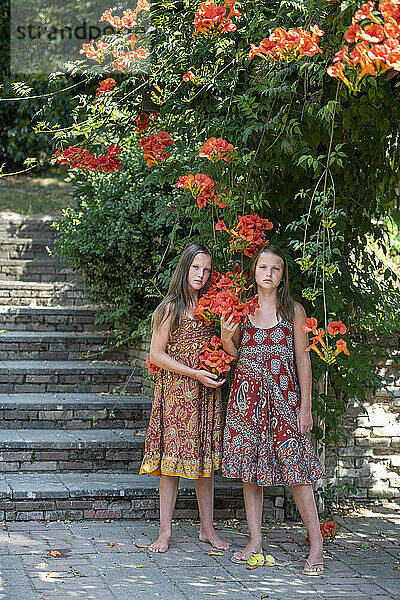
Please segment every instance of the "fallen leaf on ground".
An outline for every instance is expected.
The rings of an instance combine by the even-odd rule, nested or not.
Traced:
[[[48,554],[48,556],[54,557],[61,556],[61,553],[57,550],[50,550]]]
[[[62,574],[54,572],[49,572],[46,576],[46,577],[51,578],[63,578],[64,576]]]
[[[137,544],[136,542],[135,547],[140,548],[149,548],[149,545]]]
[[[269,597],[269,595],[267,594],[265,594],[261,596],[261,600],[262,600]]]
[[[216,552],[211,550],[211,551],[205,553],[205,555],[216,556],[222,556],[225,554],[222,552]]]
[[[290,538],[285,540],[284,540],[278,543],[296,543],[295,540],[296,539]]]
[[[109,545],[107,546],[114,547],[118,545],[119,544],[112,542],[110,542],[106,544]]]
[[[135,432],[135,434],[133,435],[137,436],[146,437],[146,434],[143,433]]]
[[[259,567],[257,566],[259,565],[255,565],[253,566],[250,565],[246,566],[246,569],[249,570],[253,570]]]
[[[135,565],[130,568],[141,568],[144,566],[142,565]]]

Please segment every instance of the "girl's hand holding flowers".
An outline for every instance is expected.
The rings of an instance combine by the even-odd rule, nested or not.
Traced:
[[[234,317],[233,313],[227,318],[225,318],[225,315],[222,315],[220,319],[221,325],[221,338],[223,344],[231,342],[236,332],[239,327],[239,323],[234,321]]]
[[[229,355],[223,349],[221,339],[214,335],[209,342],[204,344],[199,357],[201,370],[198,373],[207,373],[207,378],[216,379],[218,382],[218,378],[224,373],[229,371],[231,367],[230,367],[229,363],[235,360],[234,357]],[[220,387],[212,381],[213,385],[211,385],[204,383],[208,387]],[[202,380],[198,377],[199,381]],[[224,379],[221,384],[225,381]]]
[[[225,381],[225,379],[219,379],[219,377],[213,373],[203,369],[198,371],[197,376],[197,380],[201,383],[208,388],[215,389],[221,387]]]

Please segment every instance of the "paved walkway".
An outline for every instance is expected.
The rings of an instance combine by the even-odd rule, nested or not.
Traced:
[[[230,600],[299,600],[303,598],[360,600],[400,600],[399,507],[394,502],[360,509],[353,514],[338,518],[341,528],[337,541],[326,548],[326,574],[319,578],[304,577],[300,573],[305,552],[303,527],[297,524],[272,523],[264,527],[264,552],[273,555],[280,566],[251,569],[230,562],[231,550],[221,556],[205,555],[210,547],[197,540],[198,524],[182,521],[175,524],[175,536],[169,552],[157,556],[135,545],[147,545],[156,535],[157,523],[153,521],[83,522],[14,522],[0,531],[0,600],[54,600],[61,599],[110,600],[206,600],[213,597]],[[219,523],[221,535],[230,540],[234,549],[245,545],[245,525],[236,521]],[[58,550],[61,554],[55,558],[48,556],[49,550]]]

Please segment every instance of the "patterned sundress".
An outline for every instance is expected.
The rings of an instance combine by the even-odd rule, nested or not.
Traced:
[[[162,369],[157,376],[150,420],[145,443],[145,453],[140,472],[156,476],[163,475],[181,476],[190,479],[196,479],[200,476],[209,476],[221,466],[222,452],[223,410],[220,389],[207,388],[197,380]],[[195,369],[199,368],[199,354],[204,342],[208,342],[215,333],[215,325],[206,325],[199,319],[184,318],[181,324],[172,334],[165,352],[181,363]]]
[[[281,321],[273,327],[265,329],[256,327],[248,320],[241,327],[241,342],[239,350],[239,356],[227,409],[226,426],[224,431],[222,473],[227,478],[241,478],[243,482],[254,483],[260,486],[309,484],[325,475],[310,440],[298,431],[297,418],[300,407],[300,397],[294,362],[293,324],[287,321]]]

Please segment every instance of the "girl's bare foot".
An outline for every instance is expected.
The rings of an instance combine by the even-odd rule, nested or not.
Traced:
[[[153,552],[160,553],[164,553],[168,550],[171,537],[171,534],[161,534],[161,532],[158,538],[158,539],[149,546],[149,550]]]
[[[238,561],[247,562],[247,560],[252,554],[261,553],[263,552],[261,539],[257,540],[250,539],[246,547],[242,550],[238,551],[234,553],[233,558]]]
[[[199,538],[200,541],[208,543],[213,547],[219,550],[227,550],[230,545],[219,537],[215,530],[211,529],[207,531],[200,529]]]

